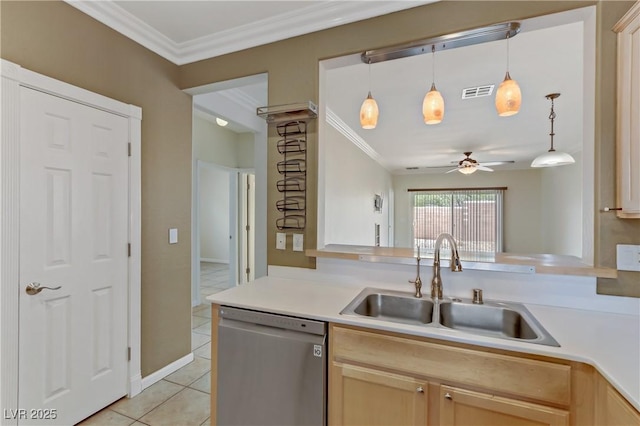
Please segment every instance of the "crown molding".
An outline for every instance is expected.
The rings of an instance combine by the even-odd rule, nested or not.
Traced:
[[[233,88],[218,92],[218,94],[238,104],[243,108],[252,112],[252,113],[256,113],[257,108],[261,106],[258,100],[241,89],[237,88]]]
[[[435,2],[439,0],[376,1],[369,2],[355,1],[328,1],[316,2],[310,6],[273,17],[267,18],[228,30],[222,31],[182,43],[175,42],[110,0],[100,1],[74,0],[63,0],[67,3],[177,65],[182,65],[273,42],[378,16]]]
[[[346,138],[350,141],[376,162],[390,172],[390,167],[381,155],[377,153],[374,149],[347,124],[336,114],[328,107],[325,107],[326,122],[333,127]]]

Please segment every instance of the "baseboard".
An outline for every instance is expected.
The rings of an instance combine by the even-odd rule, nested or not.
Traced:
[[[202,262],[213,263],[217,263],[228,264],[230,263],[228,259],[227,260],[212,258],[200,258],[201,263]]]
[[[142,378],[141,374],[138,374],[130,378],[129,386],[129,390],[128,397],[131,398],[141,393],[142,389]]]
[[[159,381],[165,377],[173,373],[194,360],[194,356],[192,352],[185,356],[160,369],[149,375],[141,379],[141,390],[145,389]]]

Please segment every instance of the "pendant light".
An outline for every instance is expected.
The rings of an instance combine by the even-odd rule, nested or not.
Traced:
[[[444,115],[444,101],[442,95],[437,90],[435,86],[435,45],[432,45],[432,85],[429,92],[425,96],[423,102],[422,111],[425,123],[429,125],[441,123]]]
[[[376,127],[379,114],[378,106],[375,100],[372,96],[370,88],[371,84],[371,74],[370,70],[371,64],[371,59],[368,63],[369,75],[369,90],[367,98],[363,102],[360,111],[360,123],[363,129],[373,129]]]
[[[510,35],[507,31],[507,69],[504,81],[500,84],[496,93],[495,104],[499,116],[504,117],[517,114],[520,108],[521,102],[521,92],[518,83],[510,77],[509,70],[509,41]]]
[[[551,100],[551,111],[549,118],[551,122],[550,143],[550,148],[548,152],[541,155],[534,159],[530,167],[551,167],[565,165],[575,163],[574,159],[570,154],[557,151],[554,148],[553,139],[555,134],[554,131],[554,121],[556,117],[554,110],[554,100],[561,95],[558,93],[554,93],[546,95],[547,99]]]

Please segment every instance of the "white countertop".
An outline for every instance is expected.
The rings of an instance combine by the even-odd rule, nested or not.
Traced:
[[[325,282],[283,278],[263,277],[253,282],[211,295],[207,299],[213,303],[331,322],[402,333],[513,351],[542,355],[587,363],[594,367],[640,412],[640,316],[530,304],[524,304],[541,324],[562,346],[556,347],[482,336],[450,329],[393,323],[370,318],[340,315],[341,311],[366,287],[385,288],[379,285],[358,286],[335,285]]]

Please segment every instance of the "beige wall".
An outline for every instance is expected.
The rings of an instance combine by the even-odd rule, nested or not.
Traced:
[[[599,207],[615,204],[615,90],[616,38],[610,27],[632,6],[633,2],[601,1],[444,1],[424,6],[222,56],[181,67],[181,87],[187,88],[264,72],[269,74],[269,103],[274,105],[310,99],[318,100],[318,61],[330,58],[499,22],[522,19],[597,4],[598,10],[598,36],[596,106],[596,198],[595,215],[596,263],[601,266],[615,267],[615,243],[637,243],[640,239],[640,221],[620,220],[612,214],[603,214],[598,211]],[[271,131],[270,136],[268,192],[269,204],[267,237],[269,264],[313,267],[314,261],[292,251],[275,251],[275,222],[276,212],[274,208],[277,154],[274,150],[276,135]],[[619,280],[599,280],[599,289],[604,292],[640,296],[639,274],[622,274]],[[315,134],[310,136],[309,199],[314,200],[317,190],[315,181],[317,161],[314,154],[317,150]],[[309,214],[306,241],[310,244],[315,243],[316,218]],[[312,212],[314,207],[310,201],[308,210]]]
[[[66,4],[58,1],[32,2],[17,2],[1,1],[1,57],[26,68],[121,101],[141,106],[142,112],[142,374],[147,375],[190,352],[190,287],[191,145],[191,98],[180,91],[177,86],[179,68]],[[178,227],[180,243],[168,245],[168,228]]]

